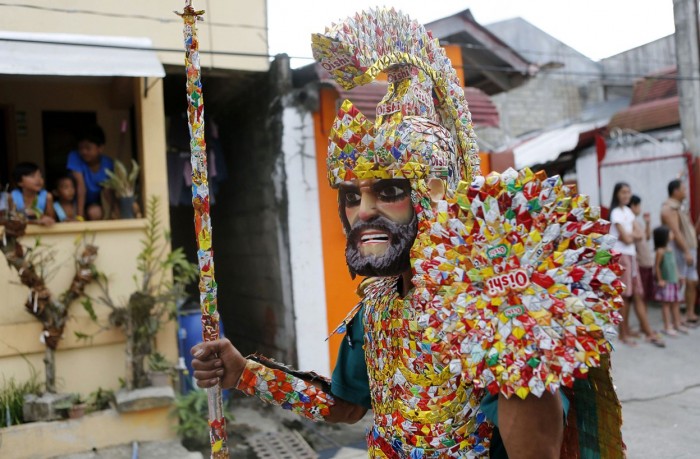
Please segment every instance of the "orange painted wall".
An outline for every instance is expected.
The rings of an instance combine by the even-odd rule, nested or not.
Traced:
[[[481,174],[485,176],[486,175],[491,172],[490,155],[489,153],[485,152],[481,152],[479,153],[480,159],[480,166]]]
[[[447,56],[450,60],[457,74],[459,80],[462,86],[465,86],[466,84],[464,72],[461,47],[455,44],[450,44],[442,46],[445,51]]]
[[[320,108],[314,115],[315,140],[322,239],[324,272],[328,325],[329,333],[337,327],[352,308],[359,301],[355,291],[360,279],[352,280],[345,262],[345,237],[338,213],[337,192],[328,185],[326,160],[329,132],[336,115],[336,101],[339,96],[335,90],[330,88],[320,88]],[[331,369],[335,367],[339,346],[342,336],[336,335],[329,340],[330,363]]]

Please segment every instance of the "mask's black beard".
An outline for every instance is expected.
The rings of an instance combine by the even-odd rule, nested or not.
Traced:
[[[359,222],[347,232],[346,255],[346,261],[351,271],[362,276],[396,276],[410,269],[410,251],[417,234],[417,219],[414,213],[412,220],[407,224],[402,225],[380,216],[370,222]],[[358,243],[361,232],[369,229],[375,229],[384,231],[390,235],[389,246],[386,252],[380,256],[370,255],[365,257],[359,252]]]

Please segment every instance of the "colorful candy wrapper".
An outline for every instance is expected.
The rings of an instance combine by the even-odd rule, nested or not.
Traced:
[[[200,302],[202,317],[203,341],[212,341],[219,338],[219,315],[217,309],[217,286],[214,275],[214,263],[212,245],[212,235],[206,153],[204,114],[204,107],[196,23],[205,11],[196,11],[188,0],[182,13],[177,13],[184,21],[185,60],[187,80],[188,119],[191,142],[192,186],[192,197],[200,274]],[[211,458],[229,458],[227,443],[226,423],[223,413],[223,403],[221,389],[218,385],[207,390],[208,400],[211,452]]]

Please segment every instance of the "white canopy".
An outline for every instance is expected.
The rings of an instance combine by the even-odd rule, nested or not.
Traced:
[[[146,38],[83,35],[69,34],[35,33],[0,31],[0,74],[23,75],[88,76],[165,77],[165,72],[152,46],[151,40]]]
[[[518,169],[548,162],[557,159],[561,153],[573,150],[578,145],[580,134],[607,125],[607,119],[594,122],[589,122],[579,123],[546,131],[532,138],[513,148],[515,167]]]

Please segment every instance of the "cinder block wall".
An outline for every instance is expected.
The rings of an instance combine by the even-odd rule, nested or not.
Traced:
[[[227,335],[243,354],[259,352],[289,364],[296,363],[287,221],[287,200],[284,183],[285,175],[281,144],[282,138],[282,94],[287,91],[290,83],[288,60],[277,58],[264,78],[257,79],[228,110],[218,116],[222,148],[225,153],[230,176],[217,195],[217,203],[212,213],[213,219],[216,274],[219,285],[220,309]]]
[[[536,130],[541,129],[561,121],[575,118],[580,114],[583,107],[583,98],[577,82],[555,75],[549,75],[543,72],[520,87],[491,97],[498,108],[500,116],[500,126],[506,136],[515,137]]]

